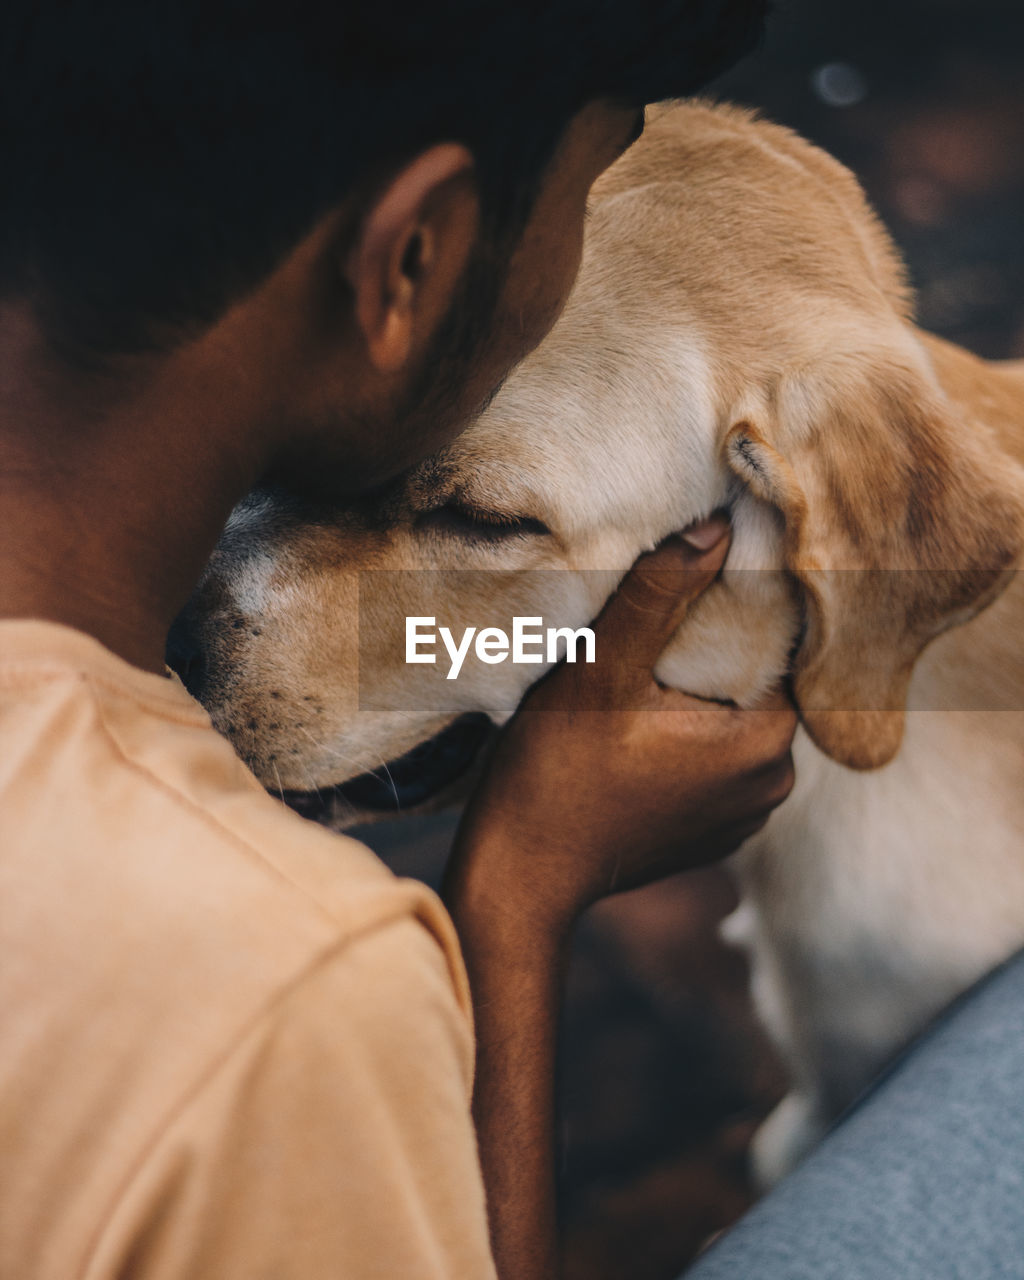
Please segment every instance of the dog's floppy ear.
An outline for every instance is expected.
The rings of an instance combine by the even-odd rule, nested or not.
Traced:
[[[808,373],[782,379],[761,403],[736,418],[725,443],[729,464],[755,495],[779,508],[785,518],[785,564],[801,585],[806,602],[806,629],[794,661],[794,693],[804,725],[821,750],[848,766],[867,770],[887,763],[900,747],[911,668],[924,647],[942,631],[971,617],[999,594],[1024,542],[1024,501],[1016,468],[1000,457],[984,426],[958,417],[921,361],[888,348],[855,358],[830,359]]]

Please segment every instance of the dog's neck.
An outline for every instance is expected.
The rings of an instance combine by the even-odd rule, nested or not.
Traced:
[[[954,404],[962,408],[966,419],[988,426],[994,433],[999,445],[1012,460],[1024,465],[1024,361],[994,361],[986,360],[933,335],[921,333],[921,337],[940,382]]]
[[[916,667],[911,702],[922,709],[952,708],[961,711],[1024,710],[1024,687],[1012,678],[1019,669],[1019,638],[1024,628],[1024,574],[1020,566],[999,598],[970,621],[947,632],[928,647]],[[952,402],[963,411],[964,420],[976,429],[990,428],[1007,461],[1007,485],[1022,483],[1013,473],[1024,464],[1024,362],[989,362],[931,335],[921,335],[938,377]],[[1024,717],[1016,716],[1000,722],[1004,731],[1024,738]],[[986,721],[989,737],[993,722]]]

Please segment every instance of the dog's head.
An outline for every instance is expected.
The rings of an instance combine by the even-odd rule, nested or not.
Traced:
[[[483,417],[447,449],[360,510],[313,509],[272,494],[257,495],[236,512],[192,606],[193,626],[206,667],[198,689],[218,723],[267,785],[302,791],[334,785],[398,759],[397,796],[444,790],[476,745],[465,715],[504,720],[546,664],[494,665],[471,655],[454,681],[445,667],[406,663],[405,618],[431,616],[458,636],[468,627],[511,627],[515,615],[576,628],[592,619],[636,555],[674,530],[723,506],[731,510],[735,535],[725,573],[698,603],[657,666],[660,679],[698,694],[750,704],[787,673],[811,736],[824,751],[854,768],[882,765],[898,750],[907,685],[915,659],[934,636],[977,612],[997,593],[1024,540],[1021,477],[965,405],[954,406],[907,319],[902,275],[888,243],[847,172],[791,135],[734,112],[687,106],[658,115],[644,140],[605,178],[596,195],[578,287],[551,337],[516,371]]]

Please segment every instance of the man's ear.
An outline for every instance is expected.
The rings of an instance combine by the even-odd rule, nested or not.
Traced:
[[[727,462],[757,496],[779,508],[785,518],[785,564],[804,590],[807,624],[793,669],[794,693],[805,727],[822,751],[852,768],[881,767],[894,756],[902,740],[907,692],[914,663],[925,646],[946,628],[966,621],[993,600],[1005,585],[1024,544],[1024,494],[1019,473],[999,451],[983,425],[957,417],[923,365],[885,349],[822,364],[809,373],[783,379],[770,397],[733,424],[726,441]]]
[[[447,314],[474,246],[479,226],[479,207],[472,154],[459,144],[441,144],[424,151],[395,174],[366,210],[345,264],[345,274],[353,290],[356,318],[373,365],[384,374],[395,373],[406,365],[417,349],[428,344],[433,332]]]

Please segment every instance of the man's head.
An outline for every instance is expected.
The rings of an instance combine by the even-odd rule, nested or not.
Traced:
[[[293,481],[344,460],[350,489],[376,483],[449,437],[554,320],[575,275],[588,185],[634,136],[643,103],[691,91],[749,47],[761,26],[765,0],[433,0],[154,0],[9,0],[0,16],[0,153],[7,188],[0,223],[0,297],[29,307],[56,358],[70,368],[106,371],[205,340],[226,325],[214,348],[248,365],[250,391],[279,435],[278,462]]]

